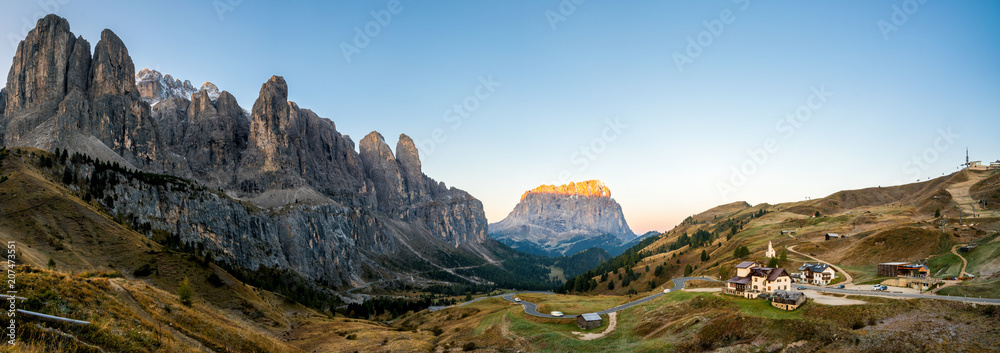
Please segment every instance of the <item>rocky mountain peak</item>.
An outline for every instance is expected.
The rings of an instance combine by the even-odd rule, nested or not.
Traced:
[[[95,47],[93,60],[91,66],[91,78],[90,97],[98,97],[104,95],[121,95],[136,91],[135,73],[134,64],[122,40],[110,29],[106,29],[101,32],[101,39]]]
[[[286,143],[288,137],[289,114],[290,106],[287,100],[288,89],[285,80],[279,76],[272,76],[269,80],[262,84],[259,95],[252,108],[250,126],[250,141],[262,154],[260,170],[265,172],[276,171],[282,168],[282,151],[287,148]]]
[[[214,84],[210,82],[204,82],[198,92],[205,92],[214,103],[219,98],[220,94],[218,87]]]
[[[531,194],[551,194],[572,196],[601,197],[610,198],[611,194],[610,189],[605,186],[604,183],[598,180],[589,180],[581,182],[571,182],[567,184],[557,186],[553,185],[542,185],[526,192],[520,197],[522,202]]]
[[[38,20],[35,28],[29,31],[25,39],[19,43],[6,81],[6,109],[12,111],[6,114],[8,118],[16,112],[38,108],[52,112],[67,92],[67,73],[71,64],[70,59],[76,46],[74,35],[70,31],[69,21],[55,15],[48,15]],[[74,86],[79,86],[80,77],[74,77]],[[86,56],[89,62],[89,44]],[[75,71],[74,76],[80,76]]]
[[[539,186],[524,193],[520,201],[506,218],[488,226],[491,236],[517,249],[538,254],[551,255],[568,255],[596,246],[610,250],[620,246],[636,237],[626,222],[620,205],[612,198],[610,189],[597,179],[580,182],[572,182],[561,186],[547,185]]]
[[[396,157],[403,169],[409,172],[414,171],[419,173],[421,170],[421,164],[418,151],[412,139],[408,136],[404,134],[400,134],[396,147]]]
[[[136,85],[142,99],[152,106],[170,98],[177,98],[190,100],[192,95],[198,91],[194,88],[189,80],[182,81],[174,78],[169,74],[163,74],[158,71],[146,68],[144,68],[135,74],[135,79]]]

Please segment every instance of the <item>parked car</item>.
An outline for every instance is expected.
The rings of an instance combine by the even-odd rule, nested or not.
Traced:
[[[553,311],[549,314],[552,316],[557,317],[562,317],[564,314],[560,311]]]
[[[835,287],[837,289],[843,289],[846,287],[844,286],[846,285],[842,284]]]
[[[873,285],[872,291],[885,291],[887,290],[887,286],[885,285]]]
[[[803,286],[799,286],[795,289],[800,290],[804,290],[807,288]]]

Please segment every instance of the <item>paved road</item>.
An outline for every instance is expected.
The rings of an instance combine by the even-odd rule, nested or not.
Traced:
[[[558,317],[543,313],[537,312],[537,304],[525,301],[516,302],[513,298],[521,293],[554,294],[551,292],[546,292],[532,291],[530,292],[524,292],[512,293],[496,296],[478,298],[472,301],[455,305],[460,306],[488,298],[499,297],[511,302],[521,304],[524,308],[525,313],[533,316],[545,318],[575,318],[579,315],[566,315]],[[599,314],[608,314],[612,312],[616,312],[641,304],[648,302],[664,294],[663,292],[658,292],[649,296],[624,304],[601,311],[597,312]],[[717,281],[717,280],[704,277],[684,277],[673,279],[674,287],[671,291],[682,290],[686,282],[692,280],[698,280]],[[430,310],[435,311],[443,309],[448,307],[431,307]]]
[[[898,293],[886,292],[866,291],[846,288],[844,289],[839,289],[827,287],[821,287],[809,285],[800,285],[809,289],[820,290],[829,293],[836,293],[852,295],[873,296],[882,296],[906,298],[935,299],[957,301],[971,303],[983,304],[1000,305],[1000,299],[978,298],[951,296],[927,294],[918,294]]]

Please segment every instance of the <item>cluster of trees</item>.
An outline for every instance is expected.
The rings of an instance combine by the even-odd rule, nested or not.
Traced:
[[[256,270],[252,271],[236,268],[226,263],[216,263],[240,281],[266,290],[282,294],[291,300],[312,308],[322,311],[332,311],[343,302],[328,290],[288,270],[265,267],[260,267]]]
[[[503,262],[502,267],[499,265],[490,264],[457,271],[465,275],[470,275],[482,278],[486,278],[496,284],[491,290],[498,288],[511,288],[529,290],[550,290],[559,286],[559,281],[548,276],[549,272],[548,268],[542,266],[538,263],[524,258],[513,258]]]
[[[692,236],[688,236],[686,233],[681,235],[676,241],[670,244],[669,248],[670,252],[679,249],[685,246],[689,246],[693,248],[701,247],[710,243],[715,239],[714,235],[704,230],[697,230]]]
[[[8,152],[6,148],[4,148],[0,147],[0,165],[2,165],[2,161],[8,156]],[[0,183],[1,183],[5,182],[8,178],[8,176],[4,175],[5,176],[0,176]]]
[[[645,257],[640,251],[660,238],[660,236],[650,236],[635,244],[620,255],[615,257],[584,273],[569,279],[564,285],[556,289],[556,292],[563,293],[588,291],[594,289],[597,285],[596,280],[591,287],[590,281],[593,277],[602,276],[612,272],[617,273],[618,269],[624,268],[628,272]],[[625,280],[625,276],[622,276],[623,286],[627,286]],[[637,279],[637,276],[629,281]]]
[[[602,280],[610,273],[617,274],[622,282],[622,287],[626,287],[633,281],[639,279],[639,275],[633,272],[632,268],[646,257],[638,252],[648,246],[661,237],[657,236],[651,236],[637,243],[624,252],[620,255],[614,257],[609,260],[578,276],[569,279],[560,287],[555,290],[560,293],[579,292],[585,292],[597,288],[597,281],[593,281],[594,277],[601,276]],[[625,269],[624,274],[619,274],[618,269]],[[614,285],[610,285],[612,290]]]
[[[452,305],[456,301],[449,299],[443,299],[435,300],[432,296],[427,295],[416,298],[403,298],[377,297],[366,300],[361,303],[352,303],[343,308],[338,309],[337,312],[345,316],[354,318],[369,319],[386,314],[394,318],[411,311],[416,311],[423,310],[433,305]]]
[[[610,256],[607,251],[601,248],[591,248],[569,256],[561,257],[555,259],[554,266],[561,268],[566,275],[571,277],[583,273],[593,268],[610,259]]]
[[[734,257],[739,258],[745,258],[750,255],[750,250],[745,246],[740,246],[742,247],[737,247],[734,251]]]

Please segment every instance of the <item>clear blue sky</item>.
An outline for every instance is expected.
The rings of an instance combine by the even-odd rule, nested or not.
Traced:
[[[483,201],[491,223],[503,219],[526,189],[563,180],[602,179],[612,190],[634,231],[667,230],[685,217],[724,202],[777,203],[827,195],[838,190],[916,181],[956,170],[968,146],[974,160],[1000,160],[1000,1],[928,1],[915,9],[904,1],[688,1],[586,1],[570,9],[571,1],[402,1],[386,26],[376,25],[370,12],[388,10],[389,1],[346,1],[291,4],[249,0],[207,0],[159,2],[52,0],[59,8],[42,9],[35,0],[0,4],[0,67],[8,68],[13,52],[9,38],[23,36],[24,20],[33,23],[44,10],[69,18],[73,32],[96,44],[102,28],[112,28],[126,43],[137,68],[150,67],[197,84],[208,80],[233,93],[245,108],[251,107],[261,84],[274,74],[286,77],[290,99],[335,122],[339,130],[357,140],[375,129],[393,143],[402,132],[419,141],[431,141],[437,128],[441,143],[422,143],[424,170],[429,176],[466,190]],[[379,33],[346,61],[341,43],[354,45],[355,29],[367,26]],[[464,102],[476,108],[458,123],[448,110]],[[481,82],[491,80],[498,85],[473,99]],[[679,70],[676,59],[690,49],[694,55]],[[746,151],[770,147],[766,161],[759,152],[755,161]],[[808,121],[778,122],[796,111]],[[741,167],[752,172],[742,181],[732,170]],[[821,99],[809,97],[821,89],[833,95]],[[581,146],[592,146],[602,153],[580,153]],[[688,38],[708,45],[689,48]]]

